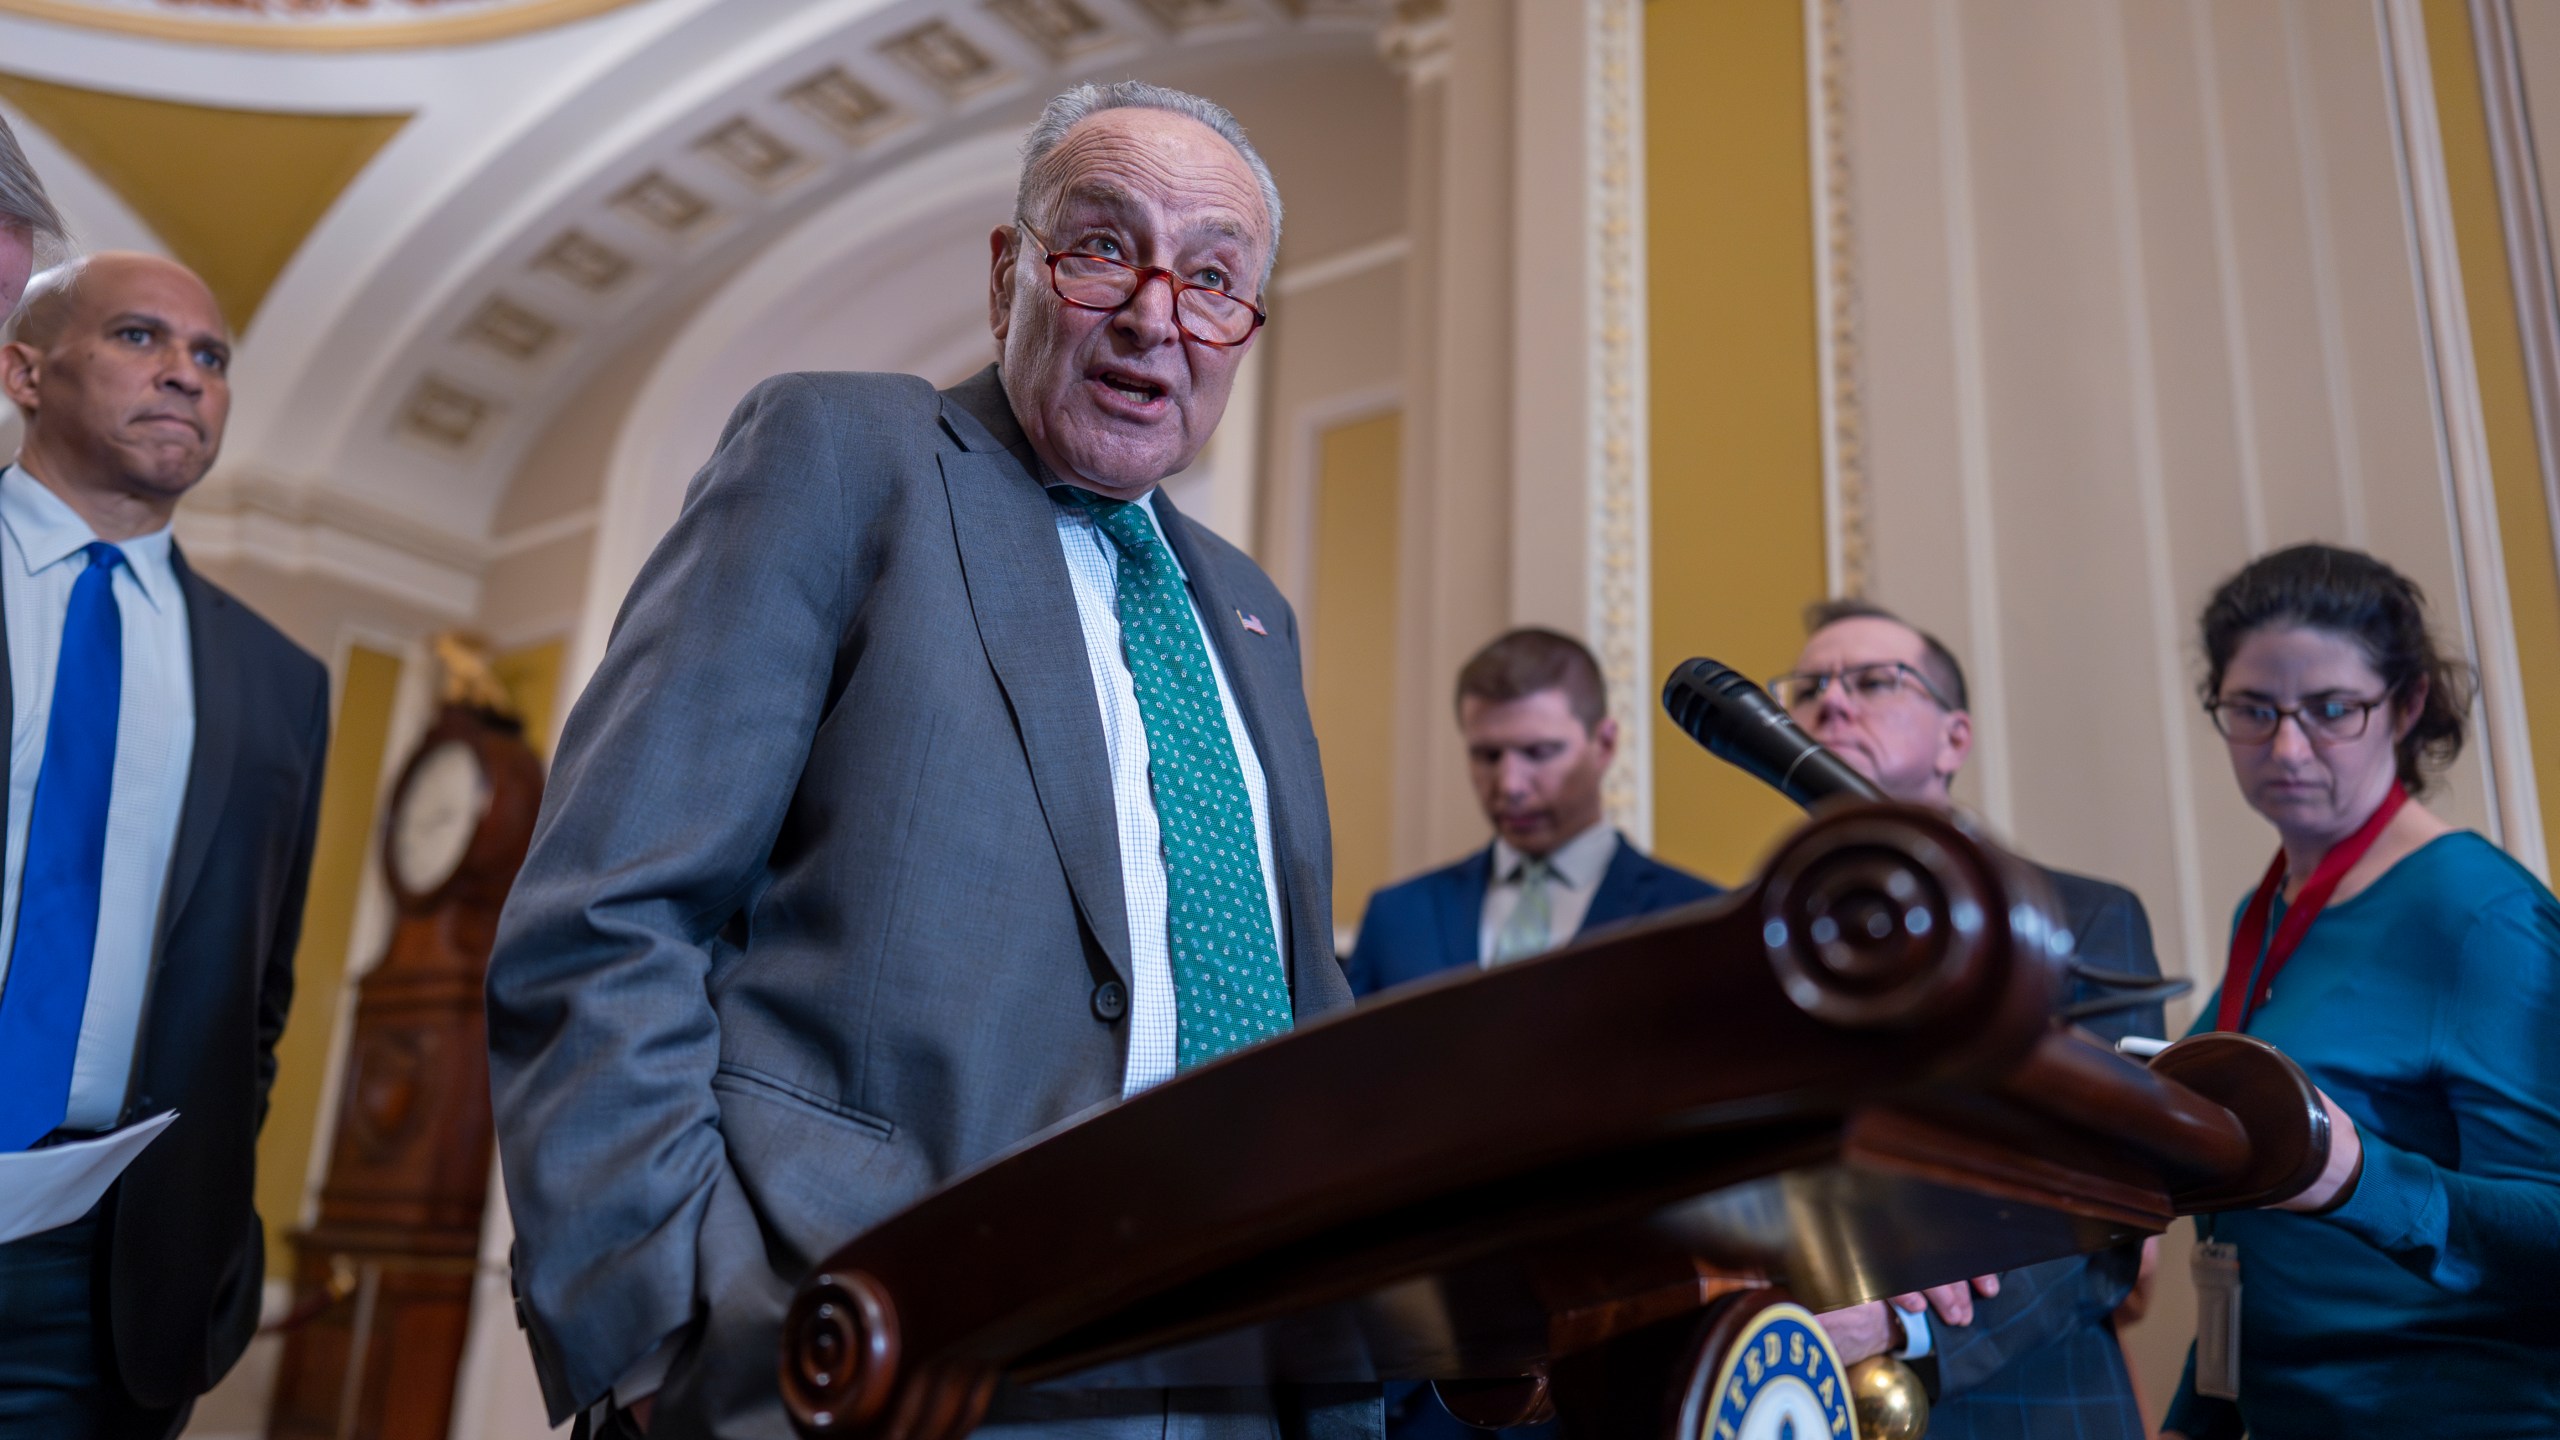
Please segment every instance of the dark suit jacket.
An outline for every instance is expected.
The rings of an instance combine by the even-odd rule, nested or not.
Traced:
[[[744,400],[625,603],[605,659],[568,720],[529,856],[503,916],[489,977],[493,1090],[506,1185],[519,1235],[519,1304],[554,1421],[590,1405],[668,1333],[686,1332],[654,1418],[666,1435],[787,1435],[774,1380],[780,1318],[793,1286],[834,1247],[968,1167],[1121,1091],[1132,964],[1105,738],[1051,501],[991,368],[947,393],[907,375],[803,374],[767,380]],[[1294,1005],[1304,1017],[1351,1003],[1329,934],[1329,826],[1290,609],[1257,566],[1158,495],[1155,505],[1264,766]],[[1164,1433],[1164,1400],[1147,1392],[1065,1404],[1082,1434]],[[1269,1406],[1203,1416],[1204,1436],[1272,1433]]]
[[[1478,967],[1483,903],[1492,880],[1493,850],[1490,845],[1463,860],[1378,891],[1368,903],[1347,969],[1354,993],[1363,997],[1445,971]],[[1721,887],[1646,856],[1622,835],[1576,936],[1588,935],[1607,926],[1721,894]],[[1424,1384],[1392,1383],[1386,1387],[1386,1428],[1392,1440],[1461,1440],[1482,1435],[1450,1416]],[[1543,1440],[1557,1428],[1551,1423],[1502,1431],[1510,1440]]]
[[[1492,879],[1493,849],[1489,846],[1463,860],[1378,891],[1368,903],[1347,968],[1354,994],[1364,996],[1453,968],[1478,966],[1482,906]],[[1587,935],[1606,926],[1724,893],[1718,886],[1644,855],[1622,836],[1577,934]]]
[[[1990,1440],[1994,1437],[2069,1437],[2073,1440],[2141,1440],[2143,1424],[2110,1317],[2129,1293],[2138,1271],[2139,1247],[2129,1246],[2088,1256],[2061,1259],[2003,1274],[2001,1295],[1977,1299],[1975,1321],[1964,1328],[1933,1322],[1940,1393],[1929,1422],[1932,1440]],[[2047,869],[2081,961],[2096,968],[2156,977],[2159,972],[2146,912],[2133,892],[2104,881]],[[2157,1004],[2087,1020],[2086,1027],[2110,1043],[2129,1034],[2160,1038],[2165,1018]],[[2071,1003],[2108,993],[2085,982],[2075,982]]]
[[[102,1240],[110,1260],[106,1312],[118,1373],[137,1404],[164,1409],[199,1396],[234,1365],[256,1329],[264,1270],[263,1233],[253,1205],[254,1150],[275,1073],[274,1047],[286,1020],[323,778],[330,691],[325,667],[233,597],[196,574],[173,547],[173,563],[187,607],[196,714],[192,758],[141,1020],[134,1074],[119,1124],[175,1107],[181,1116],[130,1165],[102,1203]],[[0,717],[14,714],[4,634],[0,629]],[[7,750],[0,747],[0,784],[5,784]]]

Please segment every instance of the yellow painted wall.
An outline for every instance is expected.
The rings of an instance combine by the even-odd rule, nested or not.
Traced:
[[[1396,657],[1401,416],[1390,413],[1332,428],[1319,438],[1314,550],[1314,606],[1309,621],[1311,710],[1323,758],[1334,845],[1334,906],[1337,925],[1356,925],[1369,895],[1393,878],[1389,862]]]
[[[218,108],[103,92],[0,73],[0,93],[114,190],[180,261],[194,269],[212,290],[235,333],[247,330],[268,289],[339,195],[407,121],[406,115],[319,115]]]
[[[1652,0],[1645,8],[1645,126],[1650,325],[1652,618],[1655,681],[1687,657],[1709,655],[1757,679],[1786,669],[1801,643],[1800,613],[1826,586],[1806,65],[1802,0]],[[1802,813],[1759,783],[1708,756],[1655,711],[1655,848],[1667,860],[1726,882],[1742,880]]]
[[[526,738],[533,749],[547,761],[554,726],[565,647],[564,641],[555,640],[505,653],[492,661],[492,669],[523,717]]]
[[[257,1154],[256,1201],[266,1227],[268,1274],[281,1277],[292,1272],[292,1253],[282,1237],[299,1224],[310,1161],[318,1136],[319,1112],[340,993],[344,983],[362,880],[376,853],[376,803],[402,665],[399,656],[359,646],[349,651],[324,779],[321,814],[299,946],[295,957],[296,995],[286,1028],[277,1045],[278,1073]]]
[[[2476,368],[2485,417],[2508,594],[2520,660],[2530,743],[2547,846],[2560,851],[2560,725],[2560,567],[2555,567],[2553,518],[2546,507],[2520,330],[2470,22],[2463,0],[2425,0],[2426,29]]]

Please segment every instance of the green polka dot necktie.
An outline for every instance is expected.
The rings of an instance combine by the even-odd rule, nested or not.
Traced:
[[[1291,1028],[1291,1002],[1274,937],[1252,807],[1206,647],[1178,566],[1141,505],[1076,493],[1117,551],[1118,609],[1124,650],[1144,725],[1168,887],[1170,958],[1176,992],[1177,1069],[1187,1068]]]

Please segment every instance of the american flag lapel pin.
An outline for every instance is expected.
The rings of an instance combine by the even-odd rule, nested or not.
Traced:
[[[1268,632],[1258,616],[1244,612],[1238,608],[1237,613],[1243,628],[1256,635],[1268,637]]]

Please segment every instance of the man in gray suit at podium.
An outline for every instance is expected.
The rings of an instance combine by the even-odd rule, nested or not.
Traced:
[[[780,1319],[795,1284],[833,1248],[956,1174],[1043,1129],[1351,1001],[1331,948],[1328,821],[1290,607],[1250,558],[1180,514],[1157,488],[1209,440],[1255,332],[1282,222],[1278,189],[1231,115],[1198,97],[1128,82],[1059,96],[1030,132],[1015,216],[991,232],[989,312],[1000,363],[944,393],[906,375],[799,374],[770,379],[747,396],[628,597],[607,655],[568,723],[532,850],[506,910],[489,977],[493,1095],[518,1242],[519,1306],[554,1420],[677,1436],[787,1436],[776,1383]],[[1197,1440],[1375,1436],[1381,1411],[1371,1388],[997,1393],[987,1433]]]
[[[39,248],[60,241],[64,224],[5,120],[0,120],[0,324],[7,323],[30,279]]]
[[[1821,1317],[1848,1363],[1891,1349],[1911,1361],[1932,1393],[1929,1433],[1938,1440],[2141,1440],[2145,1430],[2111,1319],[2136,1285],[2140,1247],[2122,1248],[2008,1271],[1978,1299],[1962,1283],[1930,1292],[1931,1310],[1907,1312],[1878,1301]],[[1945,645],[1884,608],[1856,600],[1816,605],[1807,617],[1808,638],[1793,670],[1770,687],[1797,724],[1896,800],[1941,809],[1951,806],[1949,787],[1970,754],[1973,736],[1963,670]],[[2138,896],[2107,881],[2046,869],[2083,964],[2103,972],[2158,979],[2148,919]],[[2108,1041],[2132,1034],[2158,1039],[2164,1020],[2157,1000],[2146,996],[2081,1022]],[[2075,981],[2074,1002],[2101,1000],[2111,992],[2084,979]]]

